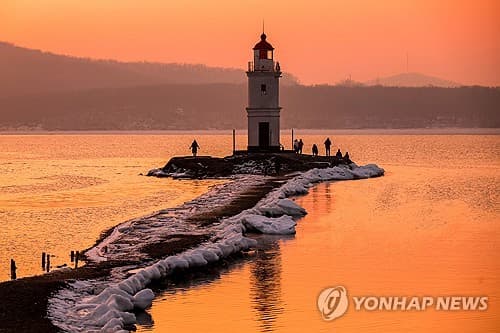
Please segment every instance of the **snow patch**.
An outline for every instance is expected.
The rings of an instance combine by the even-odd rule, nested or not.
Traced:
[[[251,231],[257,231],[264,234],[295,234],[296,232],[295,228],[296,224],[292,217],[285,215],[278,218],[271,218],[259,215],[249,214],[243,217],[243,221],[244,225]]]

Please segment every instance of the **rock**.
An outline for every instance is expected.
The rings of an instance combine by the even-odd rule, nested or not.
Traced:
[[[248,215],[244,217],[244,222],[248,227],[249,229],[257,231],[264,234],[283,234],[283,235],[296,233],[295,229],[296,223],[290,216],[284,215],[278,218],[271,218],[259,215]]]
[[[133,298],[133,303],[135,308],[143,310],[151,306],[152,302],[154,298],[154,294],[152,290],[150,289],[144,289],[137,293]]]

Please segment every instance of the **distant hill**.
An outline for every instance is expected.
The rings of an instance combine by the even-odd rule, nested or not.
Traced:
[[[0,97],[21,95],[108,88],[119,88],[137,86],[164,84],[203,84],[226,83],[240,84],[246,82],[246,76],[243,70],[230,68],[209,67],[204,65],[190,64],[135,62],[122,62],[111,60],[96,60],[60,55],[16,46],[10,43],[0,42]],[[285,74],[283,84],[296,84],[298,80],[289,74]]]
[[[106,89],[0,98],[0,130],[154,130],[219,129],[246,128],[247,123],[245,107],[247,102],[247,88],[245,84],[208,84],[204,85],[163,85]],[[411,88],[383,87],[301,86],[283,86],[281,90],[281,128],[340,128],[422,128],[459,127],[500,128],[500,88],[474,87],[446,88],[429,87]]]
[[[395,75],[386,77],[378,78],[374,80],[368,81],[365,84],[369,86],[379,85],[383,86],[392,87],[428,87],[428,86],[449,88],[454,87],[459,87],[463,84],[443,79],[436,77],[426,75],[419,73],[402,73]]]
[[[128,63],[109,60],[95,60],[63,56],[19,47],[6,43],[0,43],[0,130],[108,130],[217,129],[246,128],[246,111],[247,95],[246,76],[243,70],[218,68],[199,65],[148,63]],[[500,127],[500,88],[474,87],[440,88],[457,86],[459,84],[415,73],[407,73],[373,81],[374,86],[363,85],[350,79],[339,82],[336,86],[323,85],[301,86],[293,76],[285,74],[280,94],[283,108],[281,122],[283,128],[411,128],[434,127]]]

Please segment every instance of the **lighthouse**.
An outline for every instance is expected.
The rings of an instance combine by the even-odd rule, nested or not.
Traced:
[[[248,71],[246,72],[248,79],[248,107],[246,108],[248,121],[248,152],[271,152],[280,150],[280,112],[281,108],[279,105],[279,80],[281,76],[281,70],[278,62],[275,63],[273,57],[274,48],[267,40],[267,35],[263,32],[258,43],[253,47],[253,61],[248,62]]]

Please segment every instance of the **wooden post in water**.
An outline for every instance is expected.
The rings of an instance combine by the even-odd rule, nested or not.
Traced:
[[[50,270],[50,254],[47,253],[46,256],[46,272],[49,272]]]
[[[42,269],[45,269],[46,259],[46,254],[47,253],[43,252],[42,253],[41,261]]]
[[[78,268],[79,255],[79,251],[76,251],[75,256],[75,269]]]
[[[16,264],[14,259],[11,259],[10,270],[11,268],[11,279],[14,280],[17,278],[16,270],[17,270]]]
[[[235,153],[236,149],[235,144],[236,146],[235,135],[235,129],[232,130],[232,134],[233,150],[233,156]]]
[[[72,250],[71,249],[70,256],[71,262],[74,262],[75,252]]]
[[[291,131],[291,147],[293,148],[291,148],[293,151],[294,147],[294,128],[292,128]]]

